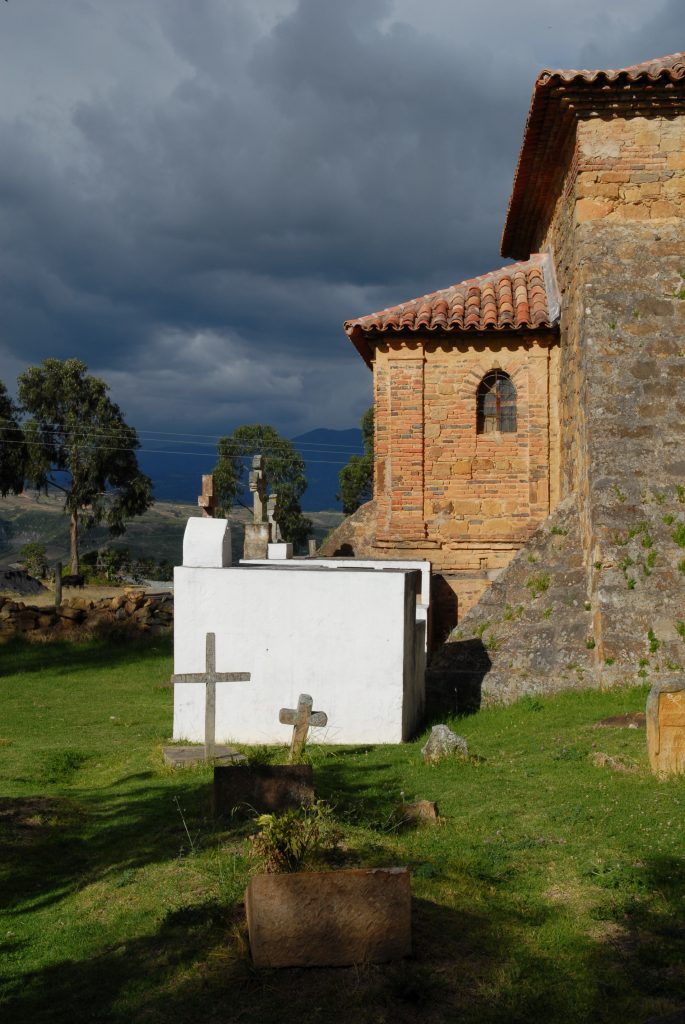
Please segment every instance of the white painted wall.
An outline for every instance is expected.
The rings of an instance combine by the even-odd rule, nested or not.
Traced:
[[[418,570],[421,574],[421,584],[420,588],[421,602],[427,610],[430,605],[430,579],[432,566],[430,560],[378,559],[332,558],[306,557],[308,558],[293,558],[288,562],[289,567],[316,569],[325,568],[349,570],[363,569],[372,569],[376,571],[384,571],[388,569],[403,569]],[[268,565],[269,561],[265,559],[257,559],[251,560],[241,559],[239,564],[247,566]]]
[[[328,727],[310,731],[310,742],[343,743],[395,743],[412,736],[424,703],[425,624],[417,621],[417,594],[421,582],[417,571],[394,566],[382,572],[360,567],[322,568],[312,573],[310,563],[285,562],[224,568],[176,568],[175,573],[175,673],[204,672],[206,632],[216,633],[217,671],[250,671],[251,681],[217,683],[216,741],[261,744],[288,743],[292,730],[277,721],[280,707],[295,707],[300,693],[312,694],[315,709],[328,713]],[[174,739],[201,742],[204,738],[204,685],[176,683],[174,695]]]

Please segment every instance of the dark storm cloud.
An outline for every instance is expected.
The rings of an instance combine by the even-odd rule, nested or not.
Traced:
[[[65,0],[45,16],[53,48],[37,39],[25,9],[1,5],[0,48],[15,98],[0,115],[0,378],[48,355],[78,355],[111,383],[116,398],[138,425],[181,423],[185,429],[227,429],[246,420],[264,419],[293,434],[318,425],[350,426],[368,403],[370,375],[340,330],[340,321],[499,266],[498,243],[534,76],[541,65],[621,64],[674,49],[668,24],[677,7],[669,3],[648,22],[636,0],[606,4],[599,13],[588,0],[579,0],[574,14],[549,12],[550,4],[493,2],[480,8],[445,0],[302,0],[263,2],[160,0],[103,5],[92,0]],[[531,21],[513,39],[515,6],[520,26],[528,5]],[[26,76],[27,60],[38,84]]]

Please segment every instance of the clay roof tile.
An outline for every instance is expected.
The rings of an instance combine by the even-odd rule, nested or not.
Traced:
[[[345,322],[344,328],[366,361],[370,363],[372,353],[371,336],[380,334],[403,331],[429,331],[456,332],[486,330],[518,330],[524,328],[555,327],[558,323],[559,303],[550,256],[546,254],[535,254],[527,261],[506,266],[494,272],[464,281],[433,293],[378,312]]]

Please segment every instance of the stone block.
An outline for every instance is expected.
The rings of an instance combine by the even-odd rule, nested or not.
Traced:
[[[293,555],[293,547],[292,543],[280,542],[282,543],[269,543],[268,546],[267,557],[271,560],[281,560],[292,559]]]
[[[410,876],[407,868],[385,868],[261,875],[252,878],[246,890],[245,905],[253,963],[258,967],[350,966],[354,964],[397,960],[411,954],[411,903]]]
[[[214,767],[213,808],[215,816],[229,815],[237,809],[261,813],[277,812],[313,803],[315,799],[313,780],[313,771],[311,765],[229,765]]]
[[[604,202],[591,199],[581,199],[576,202],[576,219],[580,222],[603,218],[613,211],[613,204],[609,202]]]
[[[678,679],[658,683],[653,686],[648,696],[646,708],[647,739],[650,764],[655,773],[662,776],[678,774],[685,774],[685,676]]]
[[[231,533],[229,523],[227,519],[199,518],[195,517],[188,520],[184,534],[183,545],[183,565],[187,567],[202,568],[223,568],[231,565]]]
[[[247,560],[267,559],[268,548],[271,532],[270,523],[257,523],[253,522],[246,524],[245,529],[243,558]]]
[[[206,762],[204,746],[195,745],[191,746],[174,745],[163,748],[164,763],[168,766],[174,768],[190,767]],[[246,757],[234,748],[223,745],[215,745],[212,749],[211,761],[235,764],[247,761]]]

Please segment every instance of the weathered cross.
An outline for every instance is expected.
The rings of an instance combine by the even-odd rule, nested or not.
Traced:
[[[313,712],[313,698],[306,694],[301,694],[298,699],[297,709],[279,709],[279,721],[283,724],[289,724],[294,726],[289,757],[291,763],[298,758],[305,743],[309,727],[324,727],[327,723],[327,714],[321,711]]]
[[[266,518],[265,513],[265,501],[267,485],[267,481],[265,472],[263,455],[257,455],[253,456],[252,469],[249,474],[249,488],[253,495],[253,514],[254,522],[259,523],[264,522]]]
[[[206,669],[204,673],[184,673],[171,675],[171,683],[184,683],[205,684],[206,688],[205,709],[205,759],[209,761],[214,755],[214,750],[216,742],[215,733],[216,707],[216,682],[226,682],[248,681],[252,678],[250,672],[224,672],[220,673],[216,671],[216,639],[214,633],[206,633]]]
[[[198,505],[202,508],[202,517],[213,517],[216,504],[216,499],[214,489],[214,479],[212,474],[202,475],[202,493],[198,498]]]

